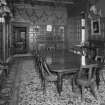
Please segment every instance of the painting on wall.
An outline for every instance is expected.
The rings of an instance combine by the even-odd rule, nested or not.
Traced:
[[[98,18],[99,19],[95,19],[91,20],[91,34],[94,35],[100,35],[101,34],[100,25],[100,19]]]

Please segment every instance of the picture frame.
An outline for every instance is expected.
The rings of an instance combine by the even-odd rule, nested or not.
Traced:
[[[94,35],[101,35],[100,24],[100,19],[98,18],[99,19],[95,19],[91,20],[91,34]]]

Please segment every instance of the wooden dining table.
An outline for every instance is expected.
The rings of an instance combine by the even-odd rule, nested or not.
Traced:
[[[57,74],[57,90],[60,96],[62,90],[63,78],[64,75],[67,75],[72,76],[79,71],[81,64],[81,56],[73,53],[74,52],[66,52],[63,54],[65,55],[58,58],[57,59],[57,55],[55,58],[52,58],[52,64],[50,65],[51,71]],[[59,55],[60,57],[60,52]]]
[[[47,58],[47,63],[48,63],[51,69],[51,71],[57,74],[57,90],[59,94],[61,94],[63,81],[64,75],[69,75],[69,77],[74,75],[74,74],[78,73],[79,69],[80,71],[81,65],[81,54],[76,52],[80,51],[78,49],[77,48],[75,53],[75,49],[73,50],[67,50],[69,51],[65,50],[60,50],[53,52],[52,53],[54,54],[49,54],[49,52],[47,56],[47,53],[45,53],[48,59]],[[97,75],[96,73],[97,77],[97,85],[99,85],[99,79],[100,71],[102,70],[98,69],[97,70]],[[99,69],[101,65],[98,65]],[[50,57],[50,61],[49,59]]]
[[[68,75],[72,76],[76,73],[78,73],[76,72],[80,69],[79,68],[75,68],[65,69],[61,68],[63,69],[53,69],[50,71],[57,73],[57,90],[60,96],[61,94],[63,81],[63,77],[64,75]]]

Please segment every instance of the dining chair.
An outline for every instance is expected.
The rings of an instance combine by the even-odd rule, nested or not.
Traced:
[[[0,63],[0,70],[3,70],[5,74],[5,77],[7,77],[9,72],[8,65],[8,63]]]
[[[46,91],[46,82],[56,82],[57,80],[57,75],[51,72],[51,70],[49,66],[46,62],[45,59],[41,58],[40,70],[41,72],[41,77],[43,90],[44,94]]]
[[[2,88],[2,84],[5,79],[7,78],[8,74],[8,66],[6,65],[0,64],[0,90]]]
[[[81,67],[79,73],[78,71],[78,75],[77,73],[73,78],[72,81],[74,84],[72,85],[77,85],[81,93],[81,99],[82,101],[84,97],[83,96],[83,92],[85,88],[90,89],[90,91],[95,98],[96,100],[97,98],[97,97],[95,93],[96,93],[95,89],[96,83],[96,76],[97,64],[89,64],[91,65],[86,65]]]
[[[98,72],[100,76],[104,82],[105,83],[104,75],[105,65],[105,57],[103,56],[96,56],[95,61],[96,59],[97,64],[99,65],[99,69]],[[99,81],[100,83],[100,80]],[[98,88],[99,88],[99,87],[98,86]]]
[[[100,63],[104,63],[104,57],[102,56],[96,56],[95,58],[96,62]]]

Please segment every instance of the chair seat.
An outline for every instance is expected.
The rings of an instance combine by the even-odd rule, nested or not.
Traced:
[[[77,84],[82,85],[84,87],[89,87],[89,86],[94,84],[95,83],[95,79],[94,78],[90,80],[82,79],[77,79]]]
[[[51,82],[56,81],[57,81],[57,75],[51,74],[46,76],[45,77],[46,80]]]

